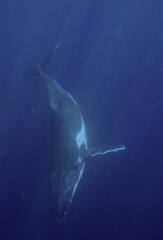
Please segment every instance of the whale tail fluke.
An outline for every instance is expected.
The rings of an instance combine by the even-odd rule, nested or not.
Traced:
[[[57,45],[50,50],[46,55],[40,62],[38,65],[39,66],[34,67],[34,68],[29,70],[28,72],[23,75],[26,77],[32,77],[36,75],[39,75],[45,79],[45,78],[48,79],[46,78],[50,79],[50,77],[47,77],[47,75],[44,71],[43,69],[46,64],[47,64],[49,60],[52,55],[54,56],[57,50],[61,44],[62,43],[62,39],[60,39]]]
[[[100,148],[96,147],[88,149],[87,148],[86,156],[88,157],[92,157],[100,155],[102,155],[112,152],[116,152],[121,150],[125,150],[125,146],[123,145],[119,145],[121,146],[113,147],[104,147]]]
[[[37,68],[38,73],[42,76],[43,75],[45,74],[43,70],[43,67],[48,63],[49,59],[51,56],[52,54],[54,56],[57,50],[61,44],[62,43],[62,39],[60,39],[57,45],[50,50],[47,54],[40,62]]]

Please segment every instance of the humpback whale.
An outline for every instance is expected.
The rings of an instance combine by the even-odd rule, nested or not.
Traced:
[[[40,64],[38,68],[38,72],[40,77],[44,79],[46,86],[48,90],[49,102],[53,114],[52,135],[53,135],[52,144],[50,148],[49,179],[50,188],[51,208],[51,212],[53,220],[56,224],[61,223],[65,220],[65,217],[69,208],[81,177],[83,173],[86,163],[86,159],[89,157],[107,153],[112,152],[116,152],[125,149],[124,145],[114,148],[105,148],[101,149],[97,148],[88,148],[87,144],[87,140],[85,128],[85,124],[80,109],[78,105],[74,99],[66,90],[45,72],[44,68],[47,63],[49,59],[50,54],[56,52],[53,50]],[[55,51],[58,46],[55,48]]]

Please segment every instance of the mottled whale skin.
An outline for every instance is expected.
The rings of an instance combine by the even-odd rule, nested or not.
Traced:
[[[88,149],[87,145],[87,141],[84,121],[80,110],[78,105],[71,95],[66,91],[53,79],[46,74],[43,69],[45,64],[47,63],[48,57],[41,62],[38,68],[39,75],[44,79],[48,90],[49,96],[49,102],[52,110],[53,116],[53,126],[52,133],[53,137],[52,144],[50,148],[50,171],[49,176],[51,201],[52,215],[53,219],[55,223],[62,223],[64,220],[68,210],[81,177],[85,168],[86,160],[89,156],[95,156],[100,154],[104,154],[108,152],[123,150],[124,146],[123,145],[119,147],[111,149],[106,148],[104,149],[100,149],[96,148]]]

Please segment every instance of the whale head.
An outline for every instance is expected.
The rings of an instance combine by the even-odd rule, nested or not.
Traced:
[[[51,194],[52,208],[52,217],[55,223],[58,224],[63,223],[65,219],[65,217],[72,201],[74,195],[80,179],[82,175],[85,165],[85,163],[81,162],[76,166],[74,166],[74,169],[63,172],[60,174],[55,174],[54,172],[51,178],[51,186],[52,190]]]

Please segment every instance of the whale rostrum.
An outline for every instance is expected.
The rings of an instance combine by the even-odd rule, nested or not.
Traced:
[[[87,143],[87,138],[85,128],[85,124],[80,109],[78,105],[72,96],[59,84],[44,71],[44,67],[48,62],[50,55],[55,52],[55,51],[58,46],[39,64],[38,71],[40,77],[44,79],[46,86],[48,90],[49,102],[52,112],[53,116],[52,133],[52,141],[50,149],[49,177],[51,205],[51,211],[52,217],[55,223],[62,223],[64,220],[71,203],[79,182],[84,170],[86,163],[87,158],[95,156],[112,152],[116,152],[120,150],[124,150],[126,148],[122,145],[114,148],[106,148],[108,147],[100,148],[95,147],[93,148],[88,148]]]

